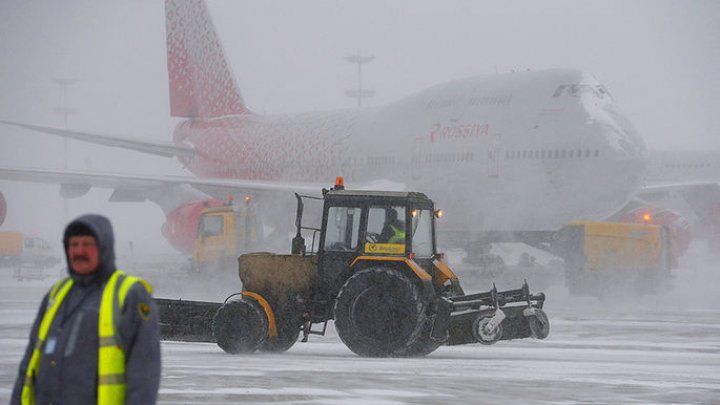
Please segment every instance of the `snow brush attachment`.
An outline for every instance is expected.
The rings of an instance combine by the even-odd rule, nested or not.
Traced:
[[[447,298],[453,308],[451,314],[448,344],[482,343],[487,345],[493,344],[500,340],[505,340],[529,338],[544,339],[549,335],[549,319],[542,309],[545,299],[544,293],[531,294],[526,280],[520,289],[502,291],[498,291],[494,284],[490,291],[480,293]]]

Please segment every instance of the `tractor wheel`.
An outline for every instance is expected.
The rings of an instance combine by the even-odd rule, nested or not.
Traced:
[[[218,309],[212,321],[212,331],[219,347],[229,354],[251,353],[258,349],[265,342],[268,326],[267,318],[263,310],[255,301],[248,299],[240,299],[227,302]]]
[[[529,325],[532,337],[538,339],[545,339],[549,335],[550,327],[549,320],[545,312],[540,309],[535,309],[535,315],[528,318]]]
[[[276,316],[277,337],[273,338],[267,338],[263,345],[260,347],[260,351],[279,353],[289,350],[297,341],[301,330],[301,321],[299,317],[290,314],[283,316]]]
[[[433,352],[442,345],[447,342],[447,338],[440,340],[434,340],[431,336],[431,322],[428,320],[427,325],[415,343],[410,346],[402,355],[409,357],[420,357],[425,356]]]
[[[486,325],[492,320],[492,315],[487,317],[483,317],[476,319],[473,323],[473,327],[472,331],[474,336],[479,343],[487,345],[491,345],[495,343],[501,339],[503,333],[503,329],[502,324],[497,325],[497,326],[494,330],[490,331],[486,330]]]
[[[407,277],[400,273],[388,268],[368,268],[357,273],[348,279],[338,294],[335,306],[335,327],[341,340],[355,353],[361,356],[372,357],[403,356],[417,341],[426,322],[426,305],[420,294],[420,288]]]

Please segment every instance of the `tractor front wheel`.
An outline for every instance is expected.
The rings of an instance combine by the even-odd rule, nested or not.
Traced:
[[[277,336],[273,338],[268,338],[260,348],[261,351],[277,353],[281,353],[290,349],[297,342],[301,329],[302,321],[298,315],[286,311],[286,313],[276,317]]]
[[[244,298],[227,302],[218,309],[212,321],[212,331],[219,347],[229,354],[251,353],[258,349],[265,343],[268,327],[267,318],[262,308],[253,300]]]

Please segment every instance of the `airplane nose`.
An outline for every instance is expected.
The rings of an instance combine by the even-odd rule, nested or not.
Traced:
[[[630,159],[634,158],[642,160],[646,160],[648,156],[648,151],[645,142],[629,120],[613,108],[609,108],[607,112],[610,118],[612,124],[608,126],[606,134],[611,146],[621,155]]]

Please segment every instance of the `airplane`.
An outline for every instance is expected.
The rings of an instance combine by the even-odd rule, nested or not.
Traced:
[[[166,214],[163,235],[179,252],[192,252],[200,210],[207,205],[220,204],[228,194],[251,195],[264,212],[263,221],[275,225],[287,218],[278,215],[278,193],[286,197],[289,191],[316,192],[340,174],[350,183],[366,189],[380,181],[429,194],[446,212],[439,232],[444,242],[470,247],[492,241],[517,240],[532,243],[547,239],[568,220],[608,219],[625,207],[642,186],[648,166],[648,149],[632,125],[617,109],[608,90],[589,73],[573,69],[555,69],[473,77],[436,85],[384,106],[298,114],[262,115],[250,111],[227,62],[204,1],[166,0],[167,52],[171,116],[185,119],[174,130],[172,142],[160,143],[2,120],[3,124],[98,144],[175,158],[197,177],[122,174],[54,169],[0,167],[0,179],[61,184],[62,196],[79,197],[95,186],[114,189],[110,201],[154,201]]]

